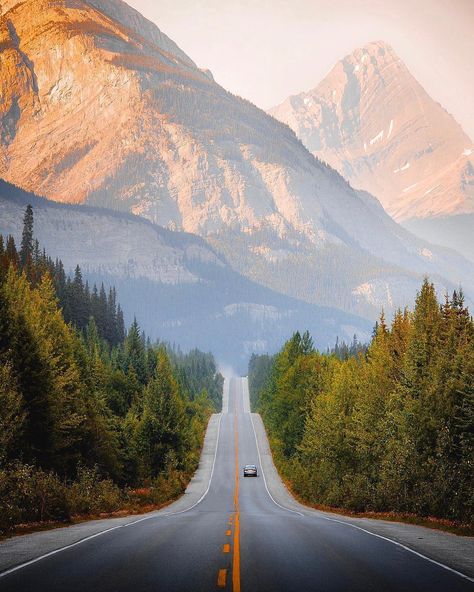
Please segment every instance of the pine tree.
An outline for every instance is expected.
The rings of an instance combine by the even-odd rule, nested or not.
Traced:
[[[123,343],[125,339],[125,326],[123,312],[121,307],[119,303],[117,306],[117,343]]]
[[[135,317],[134,320],[129,330],[125,343],[126,369],[133,368],[139,380],[142,384],[146,383],[147,379],[145,350],[141,335],[140,328]]]
[[[12,265],[0,289],[0,363],[10,363],[20,392],[23,397],[26,417],[18,450],[28,460],[37,460],[41,463],[48,462],[51,448],[52,417],[48,397],[51,387],[51,377],[47,366],[41,353],[41,343],[30,326],[28,313],[30,309],[31,293],[25,275],[19,277]]]
[[[118,344],[117,334],[116,319],[117,315],[116,300],[116,295],[115,288],[110,287],[107,300],[107,331],[105,337],[108,342],[113,345]]]
[[[165,352],[162,348],[157,354],[156,374],[145,389],[143,415],[137,429],[136,438],[137,447],[142,456],[145,474],[157,475],[165,468],[172,458],[184,460],[186,442],[185,425],[185,413],[184,404],[179,395],[178,385],[173,375],[169,359]]]
[[[21,246],[20,253],[20,262],[22,267],[25,268],[32,262],[34,245],[33,240],[33,210],[31,205],[28,205],[24,214]]]
[[[18,269],[20,262],[19,257],[13,236],[9,235],[7,239],[6,249],[7,263],[7,269],[11,265],[16,269]]]
[[[300,349],[302,354],[305,355],[309,354],[313,352],[314,352],[314,343],[312,338],[310,335],[309,331],[305,331],[302,337],[301,342]]]
[[[6,461],[15,457],[15,451],[18,450],[18,446],[26,416],[24,408],[24,401],[13,373],[13,367],[10,361],[5,362],[0,360],[0,465]]]
[[[89,315],[88,312],[89,304],[86,299],[85,290],[82,273],[78,264],[75,269],[74,278],[70,286],[70,291],[71,301],[70,308],[72,315],[72,321],[75,326],[83,331],[87,325]]]

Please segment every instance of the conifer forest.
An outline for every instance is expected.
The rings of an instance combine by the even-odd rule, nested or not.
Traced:
[[[21,245],[17,246],[12,237],[0,237],[0,533],[6,533],[17,525],[30,522],[65,521],[81,515],[96,515],[125,508],[131,510],[160,505],[182,492],[197,465],[207,422],[211,413],[220,406],[223,382],[211,355],[195,350],[185,354],[164,344],[151,344],[135,320],[127,331],[115,289],[87,285],[78,266],[72,278],[67,275],[60,260],[53,261],[34,239],[34,213],[29,205],[25,212]]]
[[[315,505],[343,508],[357,512],[391,512],[435,517],[472,525],[474,517],[473,478],[474,470],[474,325],[461,290],[439,301],[432,284],[426,279],[420,289],[413,310],[398,311],[390,324],[381,314],[367,349],[345,347],[323,354],[314,350],[310,335],[295,333],[276,356],[252,356],[249,365],[249,386],[254,409],[261,413],[268,433],[277,467],[299,497]]]

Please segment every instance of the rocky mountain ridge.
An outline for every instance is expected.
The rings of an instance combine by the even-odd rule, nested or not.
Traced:
[[[339,62],[316,88],[290,97],[269,111],[272,115],[289,125],[312,153],[336,168],[353,186],[370,192],[380,200],[388,212],[398,221],[473,213],[474,209],[474,144],[454,118],[428,95],[389,45],[379,41],[359,48]]]

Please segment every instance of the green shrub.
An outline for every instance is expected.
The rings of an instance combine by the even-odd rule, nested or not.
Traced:
[[[17,462],[0,470],[0,531],[4,532],[10,530],[18,524],[29,522],[39,522],[53,520],[65,520],[69,518],[69,512],[66,497],[66,487],[54,473],[44,471],[35,467]]]
[[[79,465],[77,472],[77,478],[67,489],[66,495],[69,510],[71,515],[92,514],[104,512],[111,512],[117,510],[123,505],[125,497],[118,486],[114,484],[112,480],[101,478],[97,467],[89,468]]]

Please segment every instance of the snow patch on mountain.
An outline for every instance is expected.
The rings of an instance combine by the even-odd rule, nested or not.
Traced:
[[[368,141],[371,146],[378,142],[383,140],[384,132],[384,130],[381,130],[378,134]]]
[[[394,120],[392,119],[391,119],[389,127],[389,130],[387,136],[387,141],[390,138],[392,133],[393,129]]]
[[[429,259],[433,259],[433,255],[432,251],[427,248],[423,248],[422,250],[421,248],[420,254],[424,257],[428,258]]]

